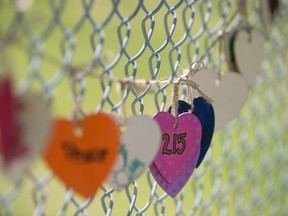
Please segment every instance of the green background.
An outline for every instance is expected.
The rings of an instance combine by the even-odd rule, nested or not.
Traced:
[[[287,78],[280,70],[276,73],[271,72],[277,65],[273,63],[272,59],[277,58],[279,47],[270,47],[266,44],[265,49],[271,62],[259,74],[255,86],[250,92],[249,98],[243,109],[239,118],[231,123],[224,131],[215,133],[212,145],[211,157],[206,162],[205,166],[196,170],[191,179],[184,189],[184,197],[182,209],[187,212],[192,209],[200,215],[207,213],[205,209],[209,208],[213,215],[218,215],[224,205],[228,208],[228,215],[234,215],[237,208],[241,209],[243,203],[243,212],[258,216],[261,207],[261,212],[273,212],[274,201],[279,204],[278,213],[284,215],[286,198],[287,184],[282,182],[288,177],[282,175],[285,158],[279,149],[286,151],[285,143],[287,139],[286,130],[286,108],[281,104],[287,96]],[[63,54],[61,47],[65,50],[69,48],[69,42],[62,43],[63,31],[58,24],[47,34],[48,38],[43,39],[43,33],[52,21],[53,14],[48,1],[41,0],[33,2],[33,6],[23,13],[21,19],[23,23],[11,29],[11,22],[16,18],[15,8],[10,2],[1,0],[0,5],[0,37],[4,38],[8,35],[10,39],[1,51],[2,65],[2,71],[8,71],[13,75],[15,86],[20,86],[24,79],[31,75],[32,79],[29,85],[29,91],[44,93],[42,83],[30,72],[32,57],[37,62],[37,56],[29,45],[33,36],[42,38],[44,52],[40,57],[41,65],[38,70],[44,80],[51,81],[63,64]],[[16,196],[12,201],[13,215],[32,215],[35,208],[33,196],[40,200],[41,193],[33,190],[36,186],[31,174],[40,179],[50,170],[40,156],[30,165]],[[54,97],[50,107],[53,118],[61,117],[68,118],[72,115],[75,106],[71,89],[71,71],[65,70],[65,75],[53,88]],[[76,43],[71,64],[80,73],[92,59],[93,51],[91,46],[90,35],[94,28],[86,19],[79,30],[74,34]],[[47,194],[45,202],[45,211],[47,215],[56,215],[63,205],[66,193],[66,188],[56,176],[45,185],[45,190]],[[85,78],[86,89],[81,106],[86,113],[92,113],[100,102],[103,94],[97,74],[101,72],[100,68],[96,67],[91,75]],[[120,48],[119,42],[117,38],[117,27],[119,23],[117,16],[113,16],[105,28],[105,40],[101,57],[107,65],[112,62]],[[60,22],[68,29],[73,29],[82,17],[84,10],[80,1],[73,0],[65,3],[65,7],[60,12]],[[146,13],[141,10],[131,22],[131,34],[126,49],[132,57],[138,52],[144,42],[141,27],[141,22]],[[168,9],[163,6],[154,16],[155,20],[155,29],[150,42],[155,48],[159,48],[166,39],[164,24],[164,15]],[[151,189],[148,184],[145,171],[137,180],[138,189],[136,203],[139,208],[143,208],[150,196]],[[111,2],[102,0],[95,3],[90,11],[91,17],[99,23],[103,22],[108,15],[112,8]],[[113,192],[114,203],[112,215],[126,215],[130,203],[124,190],[117,192]],[[148,59],[152,52],[147,48],[137,61],[138,69],[136,79],[151,79],[148,64]],[[169,44],[161,54],[161,66],[157,79],[168,79],[171,73],[169,62],[169,49],[173,46]],[[86,210],[93,215],[105,215],[102,209],[101,198],[102,192],[100,188],[98,193]],[[143,114],[151,116],[157,112],[153,91],[143,98],[145,106]],[[139,2],[124,0],[117,7],[123,16],[130,16]],[[184,27],[180,9],[176,11],[178,17],[177,24],[172,39],[178,42],[183,35]],[[123,68],[128,58],[123,56],[113,69],[113,76],[119,78],[126,77]],[[213,9],[208,24],[209,29],[215,27],[219,20],[221,13],[217,8],[216,1],[213,1]],[[165,215],[175,215],[175,204],[181,195],[175,199],[169,197],[165,198]],[[196,6],[196,13],[191,34],[195,34],[203,25],[200,14],[200,8]],[[5,194],[14,183],[4,176],[0,177],[0,195]],[[114,84],[108,95],[115,101],[120,101],[122,97],[118,84]],[[191,60],[185,54],[185,44],[184,42],[178,76],[182,72],[181,68],[188,67]],[[131,94],[122,108],[126,110],[128,117],[132,115],[131,104],[134,98]],[[198,39],[201,54],[205,53],[205,34]],[[78,209],[70,202],[65,215],[72,215]],[[145,2],[145,6],[151,10],[155,9],[159,3],[155,1]],[[167,89],[167,102],[165,109],[170,105],[172,88],[170,85]],[[273,31],[277,32],[286,21],[283,17]],[[144,215],[154,215],[154,208],[153,203]],[[271,40],[286,41],[275,33]],[[261,123],[262,138],[255,131]],[[234,4],[226,20],[230,18],[236,9]],[[216,45],[213,55],[216,63],[218,54]],[[111,107],[106,102],[102,110],[109,111]],[[257,198],[265,197],[263,202],[256,203]],[[157,192],[163,195],[162,189],[157,185]],[[84,202],[84,198],[74,195],[80,202]],[[220,68],[225,72],[228,68],[223,64]],[[29,29],[31,35],[25,35],[25,29]],[[169,27],[172,23],[172,16],[168,19]],[[94,36],[95,44],[99,40],[99,36]],[[129,191],[133,192],[133,185],[129,185]],[[125,35],[126,29],[122,28],[120,32]],[[265,157],[271,162],[266,164]],[[152,86],[152,90],[156,91],[156,86]],[[243,147],[241,137],[245,140]],[[255,24],[259,28],[259,20]],[[13,35],[8,34],[12,29]],[[190,17],[188,13],[183,16]],[[255,116],[257,109],[259,115]],[[159,212],[161,206],[157,205]],[[196,200],[200,196],[202,200]],[[203,11],[207,12],[206,6]],[[146,23],[148,30],[149,22]],[[154,196],[153,202],[157,200]],[[249,7],[249,11],[254,8]],[[211,63],[207,66],[212,67]]]

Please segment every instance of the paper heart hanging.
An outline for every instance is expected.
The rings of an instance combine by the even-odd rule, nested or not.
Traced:
[[[262,37],[258,31],[254,29],[246,30],[248,29],[238,29],[230,34],[230,37],[228,37],[228,43],[226,43],[228,47],[225,49],[227,53],[226,52],[229,62],[230,70],[241,73],[241,74],[250,87],[252,87],[258,71],[259,71],[263,57],[263,46],[264,46]]]
[[[160,126],[162,134],[162,141],[157,156],[153,162],[158,171],[168,184],[174,183],[182,174],[182,173],[186,173],[188,167],[192,167],[192,173],[197,163],[200,151],[200,144],[201,140],[202,130],[201,124],[199,120],[194,114],[188,113],[184,113],[178,116],[178,121],[177,126],[178,127],[174,128],[174,116],[167,112],[159,112],[152,118],[157,121]],[[153,176],[155,177],[152,171]]]
[[[215,120],[214,111],[212,104],[208,103],[203,97],[198,97],[193,99],[193,109],[192,113],[195,114],[200,121],[202,128],[201,146],[200,153],[196,167],[197,169],[203,160],[210,146],[214,131]],[[187,112],[191,112],[191,105],[184,101],[180,100],[178,100],[178,113],[181,114]],[[171,105],[168,110],[171,114],[172,107]]]
[[[248,94],[248,88],[246,83],[244,79],[238,73],[228,72],[221,76],[221,81],[217,82],[219,77],[214,71],[206,69],[208,70],[202,70],[194,75],[193,80],[199,84],[205,93],[211,97],[213,101],[215,117],[215,130],[218,130],[222,128],[236,117],[239,113],[247,98]]]
[[[206,69],[199,71],[193,76],[193,80],[202,88],[204,93],[210,97],[213,101],[213,104],[215,116],[215,130],[221,129],[227,124],[235,118],[240,112],[248,96],[248,87],[245,81],[241,75],[232,72],[228,72],[221,76],[221,81],[217,83],[218,75],[214,71]]]
[[[48,164],[56,175],[69,187],[70,187],[83,196],[87,198],[94,194],[110,171],[113,165],[119,150],[120,138],[118,127],[112,117],[104,113],[100,113],[88,116],[76,124],[81,126],[82,131],[82,135],[80,136],[75,133],[76,123],[65,119],[59,119],[55,121],[55,126],[54,133],[46,150],[44,156]]]
[[[156,121],[146,116],[134,116],[128,119],[126,131],[122,134],[121,149],[117,157],[116,163],[115,163],[108,180],[111,186],[118,190],[129,184],[139,176],[147,167],[151,163],[155,157],[160,145],[161,141],[161,131]]]
[[[4,173],[11,179],[17,179],[18,176],[22,174],[25,169],[42,150],[46,143],[45,141],[49,135],[51,127],[50,113],[46,104],[42,96],[40,95],[30,93],[20,94],[16,95],[13,91],[11,81],[12,80],[6,79],[6,81],[2,80],[9,86],[4,92],[10,88],[10,93],[3,98],[3,89],[1,88],[1,93],[0,100],[3,102],[0,109],[0,119],[1,137],[0,161],[1,171]],[[0,86],[2,86],[3,81]]]
[[[35,157],[40,154],[41,154],[47,143],[47,140],[51,132],[52,127],[52,123],[49,109],[43,97],[38,94],[27,93],[22,95],[19,95],[18,100],[22,107],[22,111],[17,114],[17,121],[19,124],[21,132],[20,139],[26,149],[26,151],[23,157],[17,157],[13,162],[14,168],[11,167],[9,171],[12,176],[18,175],[32,160]]]

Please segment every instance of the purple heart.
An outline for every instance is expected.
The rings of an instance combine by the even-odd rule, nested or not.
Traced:
[[[200,151],[200,145],[202,132],[202,128],[199,120],[193,113],[184,113],[178,116],[177,128],[174,128],[174,123],[175,119],[174,116],[167,112],[159,112],[153,117],[159,124],[162,134],[162,141],[159,150],[155,159],[149,168],[150,168],[151,172],[155,179],[165,192],[166,191],[170,196],[174,197],[184,186],[193,172],[194,169],[197,163]]]

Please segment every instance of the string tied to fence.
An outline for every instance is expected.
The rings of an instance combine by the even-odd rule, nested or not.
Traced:
[[[193,89],[197,90],[198,94],[202,96],[208,103],[212,103],[214,101],[209,97],[201,90],[199,85],[195,82],[192,79],[193,76],[204,68],[204,64],[202,60],[203,59],[200,59],[192,63],[190,68],[186,69],[183,70],[183,75],[173,82],[172,106],[172,110],[171,112],[174,117],[175,117],[174,125],[173,125],[175,129],[177,127],[178,119],[178,99],[179,85],[187,85],[188,87],[188,93],[189,93],[188,97],[188,101],[191,105],[191,111],[193,107],[192,98],[192,93],[191,95],[192,89]]]
[[[174,79],[162,80],[163,79],[157,80],[153,80],[135,79],[132,77],[119,78],[113,77],[108,77],[101,75],[96,74],[96,78],[97,78],[102,81],[107,81],[116,83],[120,83],[121,89],[123,89],[127,86],[135,87],[136,88],[140,88],[144,86],[152,85],[171,84],[178,86],[184,84],[191,88],[195,89],[202,97],[204,97],[207,102],[211,103],[214,101],[209,97],[201,90],[199,85],[192,80],[194,75],[204,69],[205,65],[203,61],[203,58],[199,58],[199,59],[192,63],[190,67],[188,68],[183,69],[183,73],[182,76],[178,77],[173,80]],[[177,90],[177,86],[176,89],[174,90]]]

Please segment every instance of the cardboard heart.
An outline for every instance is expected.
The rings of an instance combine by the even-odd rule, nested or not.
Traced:
[[[228,59],[230,58],[230,70],[241,73],[244,78],[250,87],[252,87],[258,71],[259,71],[262,62],[263,56],[263,46],[264,46],[262,37],[258,31],[254,29],[250,29],[249,31],[245,29],[239,29],[231,33],[231,37],[229,40],[229,51],[230,51]]]
[[[39,94],[25,93],[17,96],[17,100],[21,107],[19,111],[16,114],[16,119],[18,127],[20,132],[18,141],[21,148],[25,149],[21,154],[17,154],[9,164],[9,166],[4,166],[2,171],[12,179],[17,179],[17,175],[18,177],[32,161],[37,155],[41,154],[46,144],[51,131],[52,125],[49,109],[43,97]]]
[[[220,130],[237,116],[241,110],[248,96],[248,87],[245,81],[241,75],[232,72],[228,72],[221,76],[221,81],[219,82],[216,81],[218,78],[217,74],[213,71],[208,69],[206,69],[197,72],[193,77],[193,81],[194,81],[199,85],[203,92],[207,95],[213,100],[213,104],[215,116],[215,130]]]
[[[212,104],[208,103],[203,97],[198,97],[193,99],[193,109],[192,113],[195,114],[200,121],[202,128],[201,146],[200,153],[197,163],[196,167],[197,169],[203,160],[210,146],[214,131],[215,121],[214,110]],[[187,112],[191,112],[191,105],[184,101],[180,100],[178,100],[178,113],[181,114]],[[171,105],[168,110],[171,114],[172,107]]]
[[[30,163],[34,157],[40,153],[49,134],[51,124],[49,112],[44,100],[40,95],[28,93],[17,95],[13,92],[11,81],[8,77],[1,80],[0,89],[0,100],[3,102],[0,108],[0,128],[1,132],[0,151],[0,166],[3,173],[11,179],[16,180]]]
[[[88,116],[79,122],[78,122],[81,127],[82,135],[78,135],[76,132],[76,123],[65,119],[59,119],[55,121],[54,133],[50,140],[50,144],[45,151],[44,156],[48,164],[56,175],[69,187],[73,189],[78,193],[87,198],[95,193],[111,169],[113,165],[119,150],[120,135],[117,124],[115,122],[108,114],[102,113]]]
[[[118,154],[116,162],[114,166],[108,179],[108,183],[116,189],[119,190],[128,185],[140,175],[154,159],[159,148],[161,141],[161,131],[156,121],[147,116],[134,116],[128,119],[126,131],[122,134],[121,149]]]
[[[198,160],[200,149],[200,144],[201,140],[202,130],[201,124],[199,120],[194,114],[188,113],[183,113],[178,116],[178,121],[177,126],[178,127],[174,128],[174,123],[175,119],[173,115],[168,112],[159,112],[152,118],[157,121],[160,126],[162,134],[162,141],[159,150],[155,159],[153,163],[161,174],[164,179],[169,183],[173,183],[182,173],[186,171],[188,165],[187,162],[187,158],[194,159]]]

